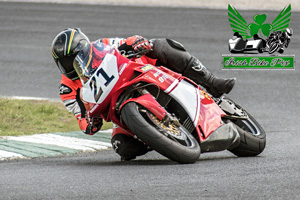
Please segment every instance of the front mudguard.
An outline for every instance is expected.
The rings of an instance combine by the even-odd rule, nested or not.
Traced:
[[[150,93],[146,93],[148,94],[145,94],[136,98],[133,98],[129,99],[122,103],[121,107],[120,105],[120,110],[122,110],[123,106],[128,103],[131,102],[135,102],[143,106],[157,117],[159,120],[163,120],[163,119],[168,113],[155,99]]]

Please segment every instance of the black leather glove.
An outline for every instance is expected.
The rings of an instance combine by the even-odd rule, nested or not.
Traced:
[[[103,119],[101,117],[97,118],[93,117],[89,119],[89,122],[85,132],[85,134],[92,135],[93,135],[100,130],[103,124]]]

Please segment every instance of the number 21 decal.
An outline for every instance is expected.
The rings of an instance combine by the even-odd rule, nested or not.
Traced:
[[[95,77],[93,76],[90,82],[90,87],[93,92],[94,89],[94,98],[97,103],[100,97],[103,93],[103,90],[101,86],[99,88],[99,90],[98,90],[96,82],[96,75],[97,77],[97,78],[101,78],[99,76],[100,73],[102,76],[106,81],[104,84],[105,87],[107,87],[115,77],[113,76],[115,75],[113,75],[109,77],[107,73],[105,72],[103,68],[100,68],[97,72]],[[101,82],[100,83],[102,86]],[[99,79],[98,80],[99,82]]]

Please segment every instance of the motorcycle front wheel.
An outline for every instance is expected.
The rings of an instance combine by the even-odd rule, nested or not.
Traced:
[[[180,126],[176,125],[171,122],[167,125],[160,121],[159,119],[146,109],[140,105],[134,102],[129,102],[122,108],[121,113],[122,120],[127,126],[138,138],[160,154],[176,162],[185,164],[190,163],[194,163],[199,159],[201,151],[198,143],[194,137],[181,125]]]
[[[276,52],[279,48],[279,44],[275,42],[273,44],[272,42],[269,48],[269,54],[272,54]]]

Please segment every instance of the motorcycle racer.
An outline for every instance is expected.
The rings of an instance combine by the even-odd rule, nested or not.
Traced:
[[[235,79],[223,79],[215,77],[212,73],[208,71],[202,63],[196,58],[187,52],[183,45],[173,40],[164,38],[148,40],[141,36],[132,36],[126,39],[122,38],[102,38],[97,41],[110,45],[117,45],[120,52],[134,52],[146,55],[146,62],[158,66],[162,65],[176,72],[180,73],[205,87],[209,93],[216,97],[220,97],[223,93],[229,93],[235,84]],[[86,45],[90,43],[88,37],[77,28],[74,29],[67,29],[61,32],[54,38],[51,49],[53,58],[62,74],[62,78],[60,84],[60,97],[69,111],[72,112],[77,119],[80,129],[85,133],[91,135],[99,131],[102,125],[102,118],[90,118],[86,114],[84,105],[80,99],[80,95],[81,82],[73,66],[74,59],[80,50]],[[130,136],[119,127],[114,127],[111,141],[114,149],[121,157],[122,160],[129,160],[133,159],[137,156],[142,155],[148,152],[148,148],[140,141]]]
[[[266,40],[267,45],[268,49],[273,45],[271,44],[277,43],[281,44],[278,49],[278,50],[275,51],[278,51],[279,53],[283,53],[284,52],[284,48],[288,48],[289,45],[291,40],[291,36],[293,35],[293,30],[290,28],[286,28],[285,31],[278,31],[272,32]]]

